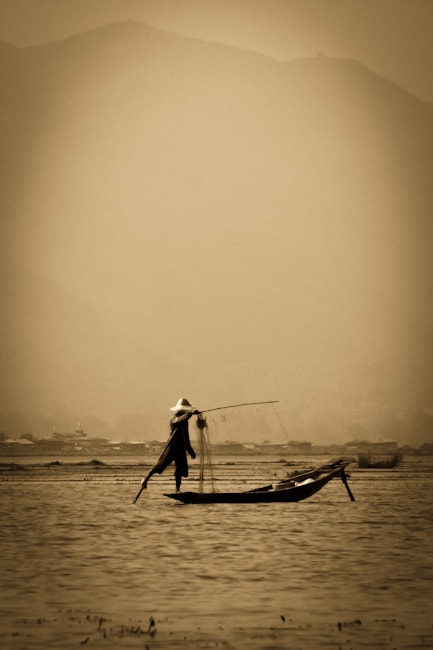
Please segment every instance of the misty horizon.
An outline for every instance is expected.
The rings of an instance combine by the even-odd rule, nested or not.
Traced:
[[[162,440],[168,427],[169,405],[185,394],[201,407],[234,402],[280,399],[281,420],[293,439],[337,441],[359,437],[392,439],[414,445],[429,441],[433,432],[430,259],[432,194],[429,173],[433,150],[433,107],[357,62],[325,56],[278,62],[255,52],[179,36],[135,23],[118,23],[36,47],[1,50],[7,95],[3,139],[6,146],[4,203],[8,208],[2,251],[4,372],[0,429],[64,427],[80,418],[117,435],[146,428]],[[242,415],[233,435],[242,440],[276,438],[281,432],[265,415]]]

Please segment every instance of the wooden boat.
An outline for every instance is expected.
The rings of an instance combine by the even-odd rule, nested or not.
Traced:
[[[339,477],[345,486],[351,500],[355,500],[347,482],[346,467],[353,462],[352,458],[347,457],[333,460],[319,467],[293,476],[277,483],[247,491],[235,492],[192,492],[192,491],[164,494],[168,497],[186,504],[225,503],[241,503],[245,504],[254,503],[297,502],[309,498],[320,490],[334,478]]]

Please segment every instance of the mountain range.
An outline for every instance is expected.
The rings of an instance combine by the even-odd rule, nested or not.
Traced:
[[[24,49],[0,43],[2,239],[2,380],[0,426],[14,428],[74,427],[78,419],[116,437],[164,438],[171,406],[183,395],[204,409],[231,403],[280,399],[278,422],[264,409],[220,412],[213,424],[221,437],[259,441],[281,437],[327,442],[362,436],[413,443],[430,441],[433,430],[433,314],[431,265],[433,197],[433,107],[355,61],[320,56],[280,63],[260,54],[163,32],[137,22],[117,23],[60,41]]]

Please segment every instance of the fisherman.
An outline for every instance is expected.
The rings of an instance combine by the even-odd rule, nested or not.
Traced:
[[[175,406],[170,409],[174,414],[170,421],[171,433],[167,444],[155,465],[141,483],[143,489],[147,488],[147,484],[152,475],[156,473],[161,474],[171,463],[175,462],[175,468],[176,492],[180,491],[182,477],[188,477],[188,468],[187,453],[195,460],[196,454],[191,445],[189,434],[188,423],[189,418],[193,415],[199,415],[200,411],[195,407],[185,398],[180,398]]]

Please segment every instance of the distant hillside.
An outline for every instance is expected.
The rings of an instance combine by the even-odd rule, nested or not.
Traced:
[[[120,23],[43,46],[21,49],[0,45],[1,120],[0,137],[5,154],[1,162],[3,219],[1,245],[7,308],[3,316],[5,381],[2,402],[30,414],[51,408],[91,414],[112,422],[126,413],[146,415],[156,427],[165,425],[171,403],[184,393],[202,406],[261,399],[280,399],[283,419],[292,437],[334,440],[355,429],[411,438],[432,432],[433,322],[431,265],[433,189],[430,178],[433,160],[433,107],[353,61],[323,57],[279,63],[258,54],[168,34],[138,23]]]

